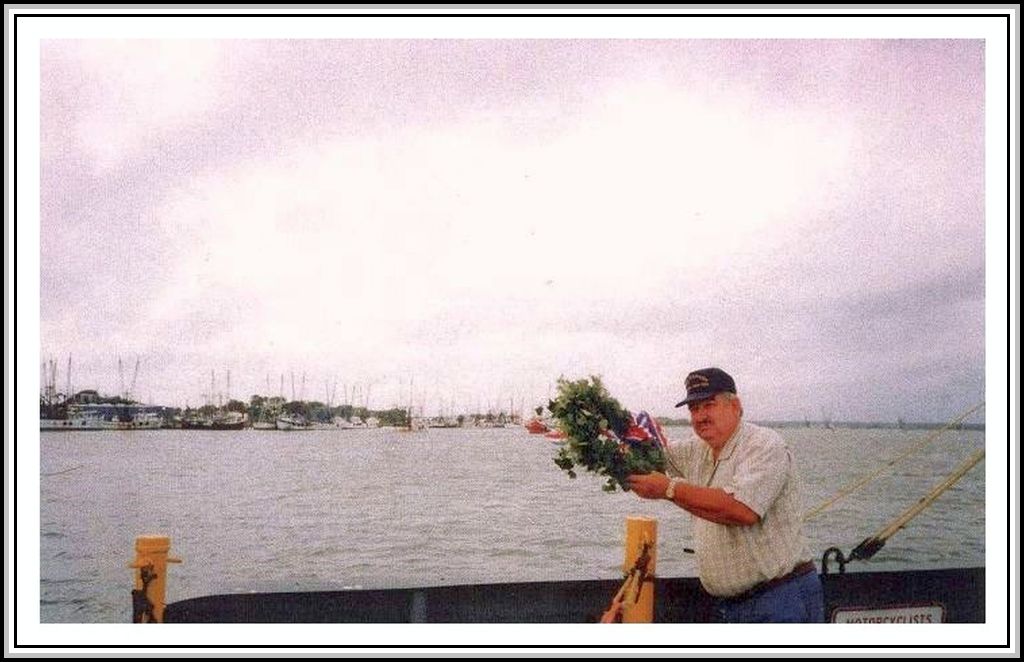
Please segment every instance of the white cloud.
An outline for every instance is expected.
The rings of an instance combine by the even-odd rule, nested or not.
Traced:
[[[848,135],[809,115],[798,121],[778,115],[744,116],[745,100],[702,104],[668,88],[647,85],[610,90],[574,128],[541,143],[522,144],[500,121],[489,118],[427,131],[409,129],[382,136],[290,143],[275,159],[248,161],[229,170],[204,172],[173,190],[156,216],[180,239],[172,254],[180,264],[158,305],[167,318],[214,288],[250,293],[254,309],[241,328],[297,341],[296,334],[336,334],[332,322],[345,322],[341,335],[349,341],[453,310],[452,302],[467,297],[485,307],[525,298],[545,307],[545,291],[558,292],[548,305],[586,308],[597,302],[620,304],[638,292],[672,285],[725,253],[738,261],[781,223],[797,223],[819,201],[813,193],[840,169]],[[312,316],[316,323],[291,321],[289,310]]]
[[[76,72],[86,72],[84,78],[73,82],[79,91],[77,124],[75,134],[85,152],[92,158],[94,167],[104,170],[121,166],[125,161],[157,142],[156,138],[166,136],[194,123],[218,108],[230,83],[225,67],[225,43],[207,40],[125,40],[87,40],[52,42],[46,44],[59,59],[74,62]]]
[[[717,83],[722,62],[682,75],[671,67],[579,75],[536,94],[484,80],[487,90],[418,110],[409,107],[414,97],[336,77],[314,90],[305,49],[269,67],[254,46],[230,46],[233,60],[211,50],[190,55],[181,71],[192,70],[209,85],[191,101],[163,108],[112,137],[108,161],[124,167],[135,153],[170,154],[136,182],[158,201],[133,215],[156,220],[156,228],[137,223],[113,234],[130,246],[144,232],[167,239],[163,251],[148,268],[161,290],[139,293],[144,312],[118,319],[118,328],[94,332],[123,346],[160,353],[179,346],[199,363],[234,363],[238,382],[294,369],[375,379],[434,376],[455,391],[488,391],[497,384],[542,394],[558,374],[602,373],[630,400],[676,388],[682,366],[718,362],[749,370],[797,364],[800,352],[826,361],[832,340],[762,316],[842,305],[853,295],[884,295],[900,283],[931,282],[958,259],[972,269],[978,242],[970,187],[929,188],[969,162],[937,163],[919,172],[907,171],[923,154],[892,149],[917,118],[903,108],[888,109],[887,122],[873,124],[870,103],[852,96],[785,95],[770,87],[770,62]],[[107,86],[128,94],[128,108],[147,109],[145,74],[122,73]],[[363,91],[366,109],[382,103],[374,120],[346,111],[353,89]],[[94,333],[87,325],[45,336],[59,346]],[[172,130],[183,127],[208,141],[181,152]],[[813,89],[810,62],[795,56],[786,64],[805,72],[799,89]],[[179,72],[164,82],[185,97],[193,79]],[[313,59],[321,63],[349,61],[324,43]],[[935,155],[957,154],[955,135]],[[143,55],[157,64],[172,57],[160,50]],[[295,66],[299,81],[272,82]],[[119,113],[92,108],[93,122]],[[246,108],[263,113],[236,127]],[[414,52],[399,70],[413,77]],[[964,212],[939,221],[934,211]],[[957,232],[935,232],[950,221]],[[243,70],[262,62],[250,78]]]

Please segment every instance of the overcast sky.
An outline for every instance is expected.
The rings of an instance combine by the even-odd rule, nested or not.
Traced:
[[[69,354],[72,386],[116,393],[140,364],[134,395],[159,404],[201,404],[216,372],[215,390],[243,400],[256,393],[293,395],[336,402],[355,387],[376,408],[413,402],[426,410],[531,407],[546,401],[557,378],[598,374],[626,407],[674,416],[687,371],[714,364],[732,373],[753,419],[947,420],[985,398],[984,43],[978,40],[92,40],[43,40],[40,52],[40,352],[59,365],[58,388],[64,389]]]

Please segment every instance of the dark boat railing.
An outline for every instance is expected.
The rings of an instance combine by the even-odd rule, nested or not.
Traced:
[[[618,579],[486,584],[391,589],[253,593],[204,596],[167,604],[163,622],[214,623],[577,623],[597,622],[621,583]],[[954,569],[857,572],[823,575],[827,621],[832,621],[981,623],[985,621],[985,568],[960,568]],[[711,621],[710,600],[695,578],[655,578],[654,623],[698,623]]]

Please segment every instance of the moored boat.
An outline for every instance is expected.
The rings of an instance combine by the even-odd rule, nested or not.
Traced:
[[[567,434],[560,430],[552,430],[544,434],[544,437],[556,441],[563,441],[567,438]]]
[[[59,418],[40,418],[40,431],[84,431],[107,430],[153,430],[165,427],[161,412],[162,408],[135,404],[71,404],[66,407],[66,415]]]
[[[302,416],[295,414],[284,414],[277,417],[276,422],[276,426],[278,430],[287,431],[311,430],[315,428]]]
[[[540,434],[549,432],[552,428],[539,418],[535,417],[529,420],[524,426],[530,434]]]
[[[248,421],[246,415],[240,412],[228,411],[223,411],[205,415],[194,415],[185,417],[181,421],[181,428],[186,429],[213,430],[240,430],[246,427]]]

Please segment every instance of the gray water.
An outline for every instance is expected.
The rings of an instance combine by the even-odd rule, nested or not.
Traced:
[[[690,516],[664,501],[644,501],[629,493],[603,493],[600,479],[587,473],[572,481],[552,461],[558,446],[521,428],[509,429],[434,429],[412,433],[389,430],[343,430],[290,432],[238,431],[47,432],[41,435],[40,569],[41,622],[130,623],[133,545],[137,535],[162,534],[172,537],[171,555],[184,559],[169,569],[167,601],[230,592],[428,586],[471,583],[620,578],[626,516],[643,515],[658,518],[658,576],[694,576]],[[914,504],[984,442],[984,432],[948,431],[927,447],[807,523],[808,542],[815,557],[832,545],[847,552]],[[895,536],[871,561],[852,564],[848,570],[984,566],[984,461]],[[794,428],[780,430],[794,451],[805,485],[805,502],[810,509],[928,435],[929,431]],[[668,428],[669,438],[681,438],[689,429]]]

